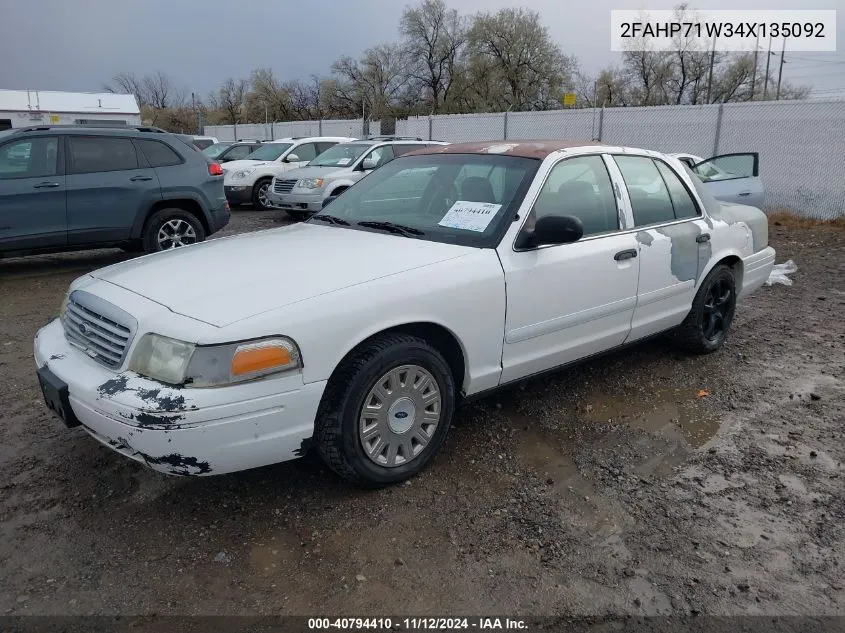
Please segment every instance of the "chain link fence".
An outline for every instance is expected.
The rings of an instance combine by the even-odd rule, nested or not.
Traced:
[[[271,140],[290,137],[319,136],[329,136],[360,137],[366,134],[379,135],[381,126],[379,121],[368,121],[367,126],[369,131],[365,131],[363,119],[334,119],[330,120],[296,121],[252,124],[222,125],[204,125],[204,135],[212,136],[221,141],[233,141],[241,139],[260,140]]]
[[[666,152],[686,152],[706,158],[718,154],[754,151],[760,154],[760,175],[765,188],[767,209],[788,209],[798,214],[820,219],[835,219],[845,214],[845,100],[824,101],[780,101],[694,106],[668,106],[495,113],[414,117],[396,122],[396,134],[453,142],[518,139],[558,138],[574,140],[598,140],[606,144],[639,147]]]

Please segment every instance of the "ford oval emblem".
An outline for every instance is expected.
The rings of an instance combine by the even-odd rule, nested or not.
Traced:
[[[395,416],[396,418],[401,419],[408,417],[408,413],[404,411],[400,411],[395,414]]]
[[[82,323],[78,324],[78,329],[80,333],[87,336],[89,331],[89,329],[86,324]]]

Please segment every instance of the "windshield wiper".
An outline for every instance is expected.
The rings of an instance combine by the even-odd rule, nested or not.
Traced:
[[[318,213],[318,214],[312,215],[310,219],[315,220],[326,222],[337,225],[345,226],[349,226],[351,224],[349,222],[338,217],[327,214]]]
[[[392,233],[402,235],[407,237],[416,236],[421,236],[425,234],[422,230],[407,226],[386,221],[359,221],[356,225],[368,228],[382,229]]]

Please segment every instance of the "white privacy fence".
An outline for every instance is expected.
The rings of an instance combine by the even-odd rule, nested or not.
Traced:
[[[694,106],[670,106],[543,111],[414,117],[396,122],[396,134],[454,142],[511,139],[561,138],[574,140],[595,139],[607,144],[641,147],[667,152],[687,152],[705,157],[725,153],[754,151],[760,154],[760,173],[766,192],[766,208],[786,208],[811,217],[829,219],[845,216],[845,100],[815,101],[780,101]]]
[[[334,119],[332,120],[296,121],[253,124],[221,125],[204,125],[204,135],[216,137],[221,141],[232,141],[242,139],[270,140],[288,137],[317,136],[330,136],[359,137],[363,136],[363,119]],[[380,121],[369,121],[369,135],[376,135],[380,134]]]

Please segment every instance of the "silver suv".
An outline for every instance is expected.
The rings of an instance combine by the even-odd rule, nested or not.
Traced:
[[[376,138],[339,144],[322,153],[301,168],[289,171],[283,175],[274,178],[266,195],[274,208],[285,210],[295,220],[304,220],[322,209],[324,199],[333,196],[337,196],[373,170],[406,153],[434,145],[446,145],[446,142],[396,137]]]

